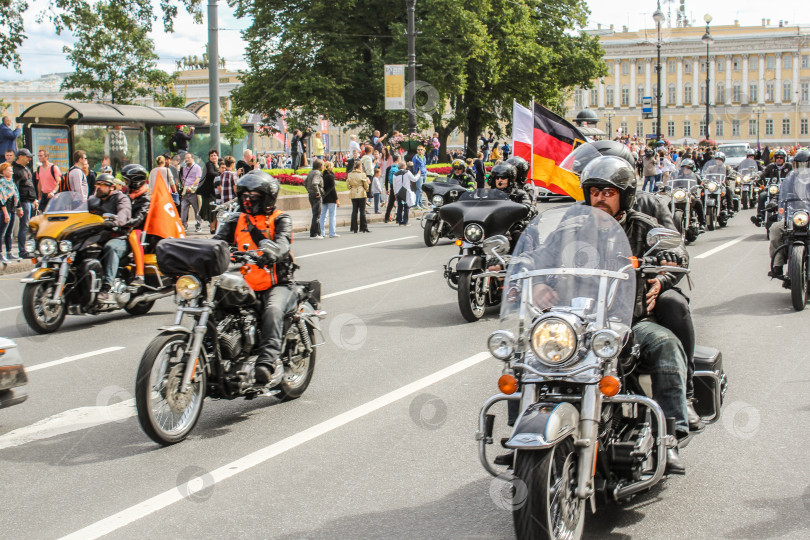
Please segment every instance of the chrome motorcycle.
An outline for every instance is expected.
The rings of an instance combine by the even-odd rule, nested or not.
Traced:
[[[700,186],[696,177],[691,172],[680,174],[670,181],[669,185],[660,187],[659,197],[668,198],[667,205],[672,213],[674,222],[683,239],[686,244],[694,242],[700,234],[698,218],[694,208],[695,202],[700,193]]]
[[[702,174],[703,180],[701,194],[703,198],[703,202],[706,219],[706,228],[711,231],[718,227],[726,227],[728,220],[728,210],[726,202],[726,172],[724,166],[714,164],[710,164],[703,168]]]
[[[454,181],[435,181],[422,184],[422,190],[430,203],[431,207],[429,211],[422,213],[420,223],[424,231],[424,242],[429,247],[436,245],[440,238],[444,237],[452,240],[456,238],[450,225],[442,219],[439,210],[442,206],[455,202],[467,189]]]
[[[785,287],[790,289],[792,305],[796,311],[804,310],[808,297],[808,275],[810,271],[810,231],[808,227],[810,223],[810,169],[803,168],[793,171],[782,183],[779,203],[782,212],[777,214],[783,221],[782,226],[784,231],[783,242],[777,249],[771,259],[771,275],[783,281]],[[787,267],[783,275],[773,274],[774,259],[782,251],[786,252]]]
[[[740,198],[741,206],[744,209],[754,208],[758,199],[759,189],[758,183],[755,181],[758,174],[758,168],[756,163],[753,159],[747,158],[742,161],[738,167],[739,178],[736,189],[737,193]]]

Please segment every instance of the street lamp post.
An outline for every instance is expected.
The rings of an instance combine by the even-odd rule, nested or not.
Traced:
[[[708,142],[710,134],[709,128],[710,122],[710,74],[709,51],[709,45],[714,41],[710,33],[709,25],[712,19],[711,15],[707,13],[703,16],[706,23],[706,31],[701,40],[706,44],[707,49],[706,62],[706,93],[705,97],[706,101],[705,132],[705,138]]]
[[[760,114],[764,113],[764,107],[760,106],[755,106],[752,111],[756,114],[757,118],[757,150],[760,151]]]
[[[653,14],[653,18],[657,26],[657,62],[656,66],[657,78],[657,88],[656,92],[657,110],[656,128],[655,133],[656,137],[656,141],[662,139],[661,126],[661,100],[662,96],[661,79],[661,23],[666,19],[660,7],[660,0],[658,2],[657,8]]]
[[[606,113],[605,116],[607,118],[608,122],[608,140],[612,140],[613,138],[612,133],[612,126],[611,119],[616,115],[612,113]]]
[[[415,43],[416,36],[415,21],[415,8],[416,0],[406,0],[407,7],[408,47],[408,70],[409,86],[411,90],[410,94],[414,94],[416,89],[416,66]],[[416,133],[417,125],[415,106],[415,95],[408,95],[408,121],[409,133]]]

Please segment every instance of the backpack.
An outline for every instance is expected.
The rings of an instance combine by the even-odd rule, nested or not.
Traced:
[[[51,164],[50,168],[50,172],[52,176],[52,177],[55,181],[55,172],[54,174],[55,165],[53,164]],[[37,183],[38,181],[39,183],[39,169],[42,167],[38,167],[37,170],[35,177],[36,176]]]

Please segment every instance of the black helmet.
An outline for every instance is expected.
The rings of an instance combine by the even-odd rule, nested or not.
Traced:
[[[460,169],[463,171],[466,170],[466,166],[465,162],[459,159],[457,159],[453,161],[451,166],[451,170]]]
[[[266,172],[259,170],[251,170],[240,178],[236,184],[236,192],[239,202],[240,211],[252,215],[259,215],[264,214],[272,210],[275,206],[280,187],[278,180]],[[247,192],[256,192],[262,194],[263,200],[251,200],[250,204],[246,205],[242,195]]]
[[[117,182],[116,178],[112,175],[108,173],[102,173],[97,177],[95,181],[95,185],[104,184],[104,185],[115,186]]]
[[[787,160],[787,153],[782,149],[777,149],[773,154],[773,160],[777,159],[777,157],[781,157],[783,160]]]
[[[693,171],[695,170],[695,164],[693,160],[688,158],[682,160],[680,164],[681,168],[687,168]]]
[[[508,184],[514,184],[517,176],[517,170],[513,164],[506,162],[500,162],[491,169],[490,178],[490,183],[491,187],[495,187],[495,181],[499,178],[505,178],[508,180]]]
[[[716,159],[723,160],[725,163],[726,158],[725,153],[721,151],[717,151],[714,155],[714,159]]]
[[[615,156],[602,156],[591,161],[580,176],[581,186],[583,190],[586,204],[591,205],[589,187],[616,187],[620,192],[620,210],[625,211],[633,207],[636,197],[637,182],[634,169],[628,162]]]
[[[130,164],[123,167],[121,171],[122,176],[125,182],[129,187],[130,191],[134,191],[144,185],[148,180],[148,172],[141,164]]]
[[[793,167],[797,169],[800,168],[806,168],[810,167],[810,151],[806,148],[802,148],[795,153],[793,160]]]
[[[635,166],[636,161],[631,152],[624,144],[618,141],[595,141],[590,143],[584,144],[579,146],[574,150],[560,163],[560,167],[571,172],[579,176],[584,169],[592,160],[602,156],[615,156],[626,160],[631,166]]]
[[[514,166],[516,170],[516,180],[520,183],[525,182],[528,176],[529,170],[529,165],[527,161],[521,157],[517,156],[514,156],[509,158],[506,162]]]

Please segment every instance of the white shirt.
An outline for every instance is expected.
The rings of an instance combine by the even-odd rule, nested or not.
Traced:
[[[350,140],[349,145],[349,155],[352,155],[353,150],[357,150],[359,155],[363,155],[362,154],[361,148],[358,142],[354,140]]]

